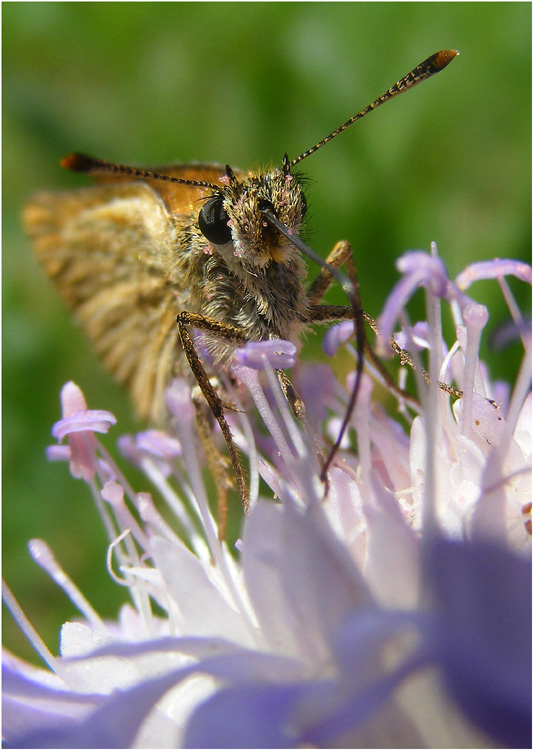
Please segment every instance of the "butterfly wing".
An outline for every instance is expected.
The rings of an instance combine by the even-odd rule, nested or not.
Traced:
[[[185,185],[159,180],[142,180],[148,184],[162,197],[170,213],[177,215],[189,213],[193,210],[199,212],[204,198],[213,192],[196,186]],[[226,179],[226,167],[218,164],[206,164],[195,163],[175,165],[151,167],[147,170],[155,174],[175,177],[186,180],[206,182],[215,185],[220,185],[221,178]],[[118,184],[132,181],[132,176],[125,174],[110,173],[93,176],[93,180],[98,184]],[[239,177],[244,174],[239,170],[233,169],[234,174]]]
[[[38,194],[25,208],[24,221],[40,262],[87,333],[105,364],[121,382],[129,387],[137,411],[141,419],[160,422],[164,415],[164,389],[183,365],[183,357],[178,340],[176,316],[180,310],[198,310],[198,304],[182,286],[174,271],[176,254],[182,251],[187,224],[196,219],[204,191],[198,188],[154,181],[149,184],[115,179],[102,181],[98,186],[74,191]],[[166,168],[165,172],[192,179],[216,180],[223,172],[223,168],[194,166]]]

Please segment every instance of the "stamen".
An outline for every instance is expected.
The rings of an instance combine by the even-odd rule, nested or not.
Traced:
[[[531,332],[524,324],[524,319],[513,295],[509,285],[506,279],[502,277],[498,277],[498,282],[502,291],[503,296],[510,312],[512,318],[515,324],[524,348],[527,348],[531,338]]]
[[[44,569],[59,587],[66,593],[69,598],[84,616],[94,627],[102,630],[106,629],[103,621],[71,579],[66,574],[57,561],[48,545],[42,539],[32,539],[28,544],[30,553],[39,566]]]
[[[463,315],[467,331],[463,392],[463,405],[461,425],[461,432],[467,437],[471,437],[473,399],[481,335],[488,319],[488,312],[485,306],[474,303],[464,308]]]
[[[175,379],[166,392],[166,400],[170,413],[175,416],[174,422],[183,451],[183,455],[205,531],[208,544],[212,558],[219,569],[232,602],[245,619],[255,640],[256,633],[240,594],[237,589],[226,559],[226,546],[218,539],[213,518],[209,509],[208,501],[197,452],[194,428],[195,413],[189,387],[183,380]]]
[[[113,552],[130,533],[130,529],[125,529],[118,537],[109,544],[106,556],[106,567],[109,574],[117,584],[128,588],[132,588],[132,582],[127,578],[122,578],[115,573],[112,566],[112,558]]]
[[[150,459],[142,456],[139,466],[160,493],[169,508],[183,527],[194,550],[200,559],[206,559],[209,555],[204,539],[199,534],[189,515],[185,506],[175,491],[173,487],[163,475],[156,464]],[[191,510],[201,524],[201,517],[194,494],[186,480],[175,468],[174,473],[178,480],[178,485],[188,497]],[[140,502],[138,504],[139,510],[142,514]]]
[[[289,446],[265,395],[259,380],[258,372],[250,368],[239,365],[232,367],[236,376],[248,389],[256,407],[270,434],[274,440],[279,451],[288,467],[294,458],[294,456]]]
[[[53,672],[64,679],[67,684],[66,676],[63,671],[60,663],[51,653],[46,646],[29,621],[7,584],[2,579],[2,597],[6,605],[23,633],[36,651]]]
[[[101,494],[104,500],[110,504],[121,529],[129,529],[133,537],[144,551],[149,550],[149,542],[147,537],[129,510],[124,501],[124,490],[121,485],[113,481],[108,481],[101,491]]]

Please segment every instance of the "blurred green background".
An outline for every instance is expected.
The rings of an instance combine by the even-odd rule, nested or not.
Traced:
[[[146,165],[193,160],[222,162],[243,168],[300,154],[364,106],[431,53],[443,48],[458,48],[462,55],[438,76],[372,114],[306,161],[311,219],[310,244],[324,256],[339,238],[349,239],[355,248],[364,307],[376,316],[397,277],[393,261],[407,249],[427,249],[434,239],[453,276],[469,262],[496,256],[530,258],[531,6],[525,3],[53,3],[4,3],[3,8],[3,493],[4,574],[32,620],[55,653],[59,624],[75,614],[71,605],[29,558],[25,542],[36,535],[48,540],[63,565],[103,616],[116,614],[118,593],[105,572],[105,539],[85,485],[72,480],[65,465],[47,463],[44,452],[53,422],[59,417],[59,388],[70,378],[83,387],[90,406],[113,410],[120,423],[105,443],[112,448],[117,435],[136,428],[126,395],[108,376],[37,265],[20,225],[22,204],[37,190],[75,187],[85,180],[58,168],[58,159],[74,149],[124,163]],[[494,284],[479,284],[473,296],[491,305],[491,327],[506,313]],[[490,356],[495,373],[513,377],[520,351]],[[4,620],[4,642],[21,655],[31,651],[7,616]],[[523,305],[528,306],[529,290],[514,285]],[[148,490],[146,483],[137,479],[136,490]]]

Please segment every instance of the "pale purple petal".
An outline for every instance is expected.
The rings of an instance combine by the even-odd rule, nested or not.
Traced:
[[[379,509],[369,515],[368,523],[365,568],[366,578],[377,601],[404,610],[417,605],[420,589],[420,541],[406,521],[400,508],[391,493],[386,491],[374,472],[374,486]],[[394,450],[392,442],[390,450]]]
[[[289,748],[301,745],[301,736],[292,725],[291,716],[295,705],[306,691],[305,684],[293,685],[263,685],[255,683],[241,685],[222,689],[197,708],[189,721],[184,738],[184,748]]]
[[[251,644],[251,630],[247,629],[246,622],[235,609],[222,597],[220,592],[208,578],[204,567],[198,558],[183,545],[173,544],[166,540],[154,537],[151,541],[151,550],[157,567],[166,582],[168,589],[181,613],[182,625],[181,634],[211,636],[218,635],[243,645]]]
[[[22,674],[22,670],[15,666],[10,667],[8,655],[4,655],[2,669],[2,728],[3,738],[10,747],[43,747],[40,742],[47,732],[67,732],[102,703],[102,696],[71,692],[59,679],[60,687],[55,688],[48,684],[49,680],[38,682]],[[28,742],[23,738],[34,734],[35,739]]]
[[[75,478],[82,478],[86,481],[91,481],[96,471],[97,462],[96,455],[96,441],[92,432],[83,432],[77,433],[72,433],[68,437],[70,452],[70,469],[71,475]]]
[[[494,279],[506,276],[511,275],[531,285],[532,281],[532,269],[530,265],[521,261],[510,259],[499,259],[497,258],[491,261],[482,261],[473,263],[456,276],[455,283],[460,290],[466,290],[476,281],[484,279]]]
[[[522,320],[517,324],[514,320],[509,320],[497,325],[491,334],[490,341],[495,350],[502,350],[516,341],[518,341],[522,338],[531,339],[531,319],[526,320]]]
[[[181,446],[178,440],[162,430],[151,429],[144,432],[137,433],[136,438],[136,444],[138,448],[160,458],[167,460],[171,460],[182,454]]]
[[[258,502],[253,508],[244,530],[244,538],[241,544],[244,575],[252,604],[266,643],[283,653],[297,653],[300,649],[300,640],[298,631],[292,618],[292,611],[285,606],[285,595],[281,579],[282,572],[280,568],[283,518],[282,509],[269,503]]]
[[[427,286],[436,296],[445,296],[447,289],[447,275],[445,267],[440,258],[421,251],[413,251],[404,255],[397,262],[397,269],[404,274],[404,278],[399,281],[388,298],[382,314],[379,319],[378,324],[380,331],[380,349],[382,353],[390,353],[388,341],[392,334],[393,328],[403,309],[416,290],[421,286]]]
[[[339,348],[349,341],[354,335],[354,325],[353,321],[345,321],[329,328],[323,338],[322,345],[324,352],[331,357],[335,355]]]
[[[104,410],[85,410],[87,411],[74,413],[56,422],[52,429],[52,436],[61,441],[66,436],[76,432],[92,432],[107,433],[110,427],[116,423],[116,419],[112,413]]]
[[[46,447],[46,455],[49,461],[70,461],[70,449],[68,445],[51,445]]]
[[[263,370],[267,361],[273,369],[286,369],[290,368],[294,365],[297,349],[295,345],[291,342],[279,339],[267,340],[269,341],[250,342],[235,351],[233,360],[236,364],[258,370]]]
[[[436,653],[449,690],[460,707],[472,721],[506,747],[531,747],[531,560],[513,554],[504,548],[490,543],[463,543],[437,539],[432,544],[428,558],[429,570],[439,619],[432,637],[432,647]]]
[[[245,578],[258,619],[272,639],[283,626],[280,634],[286,643],[296,638],[298,651],[303,655],[314,654],[315,658],[327,658],[331,653],[331,640],[339,626],[354,608],[367,606],[372,600],[364,581],[355,565],[318,510],[304,514],[289,505],[281,506],[256,504],[246,526],[243,547],[243,562]],[[278,525],[278,536],[269,542],[263,530],[266,526],[274,531]],[[270,608],[273,604],[277,605],[278,619],[273,626]],[[283,629],[294,630],[292,639]],[[317,558],[321,560],[320,566],[315,565]],[[280,610],[284,616],[279,618]]]
[[[403,349],[411,351],[423,351],[429,347],[429,337],[430,331],[428,323],[424,321],[420,321],[411,326],[406,326],[402,327],[401,331],[394,333],[394,339],[399,346]]]
[[[191,389],[187,382],[183,379],[177,378],[170,384],[165,393],[165,398],[167,406],[171,415],[177,419],[182,419],[188,422],[192,421],[195,416],[195,411],[191,395]]]

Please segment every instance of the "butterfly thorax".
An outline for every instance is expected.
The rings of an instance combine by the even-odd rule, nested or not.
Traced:
[[[254,172],[240,178],[234,176],[221,186],[220,194],[207,200],[221,205],[214,207],[220,214],[219,221],[229,228],[225,243],[210,242],[203,234],[197,219],[198,207],[194,208],[189,216],[175,217],[179,227],[175,269],[176,277],[188,292],[188,309],[242,329],[250,340],[282,338],[298,341],[307,313],[308,306],[304,284],[306,269],[301,254],[264,219],[260,209],[266,206],[295,234],[299,232],[305,215],[306,203],[299,178],[276,170]],[[216,360],[229,359],[234,347],[229,342],[207,337],[207,345]]]

